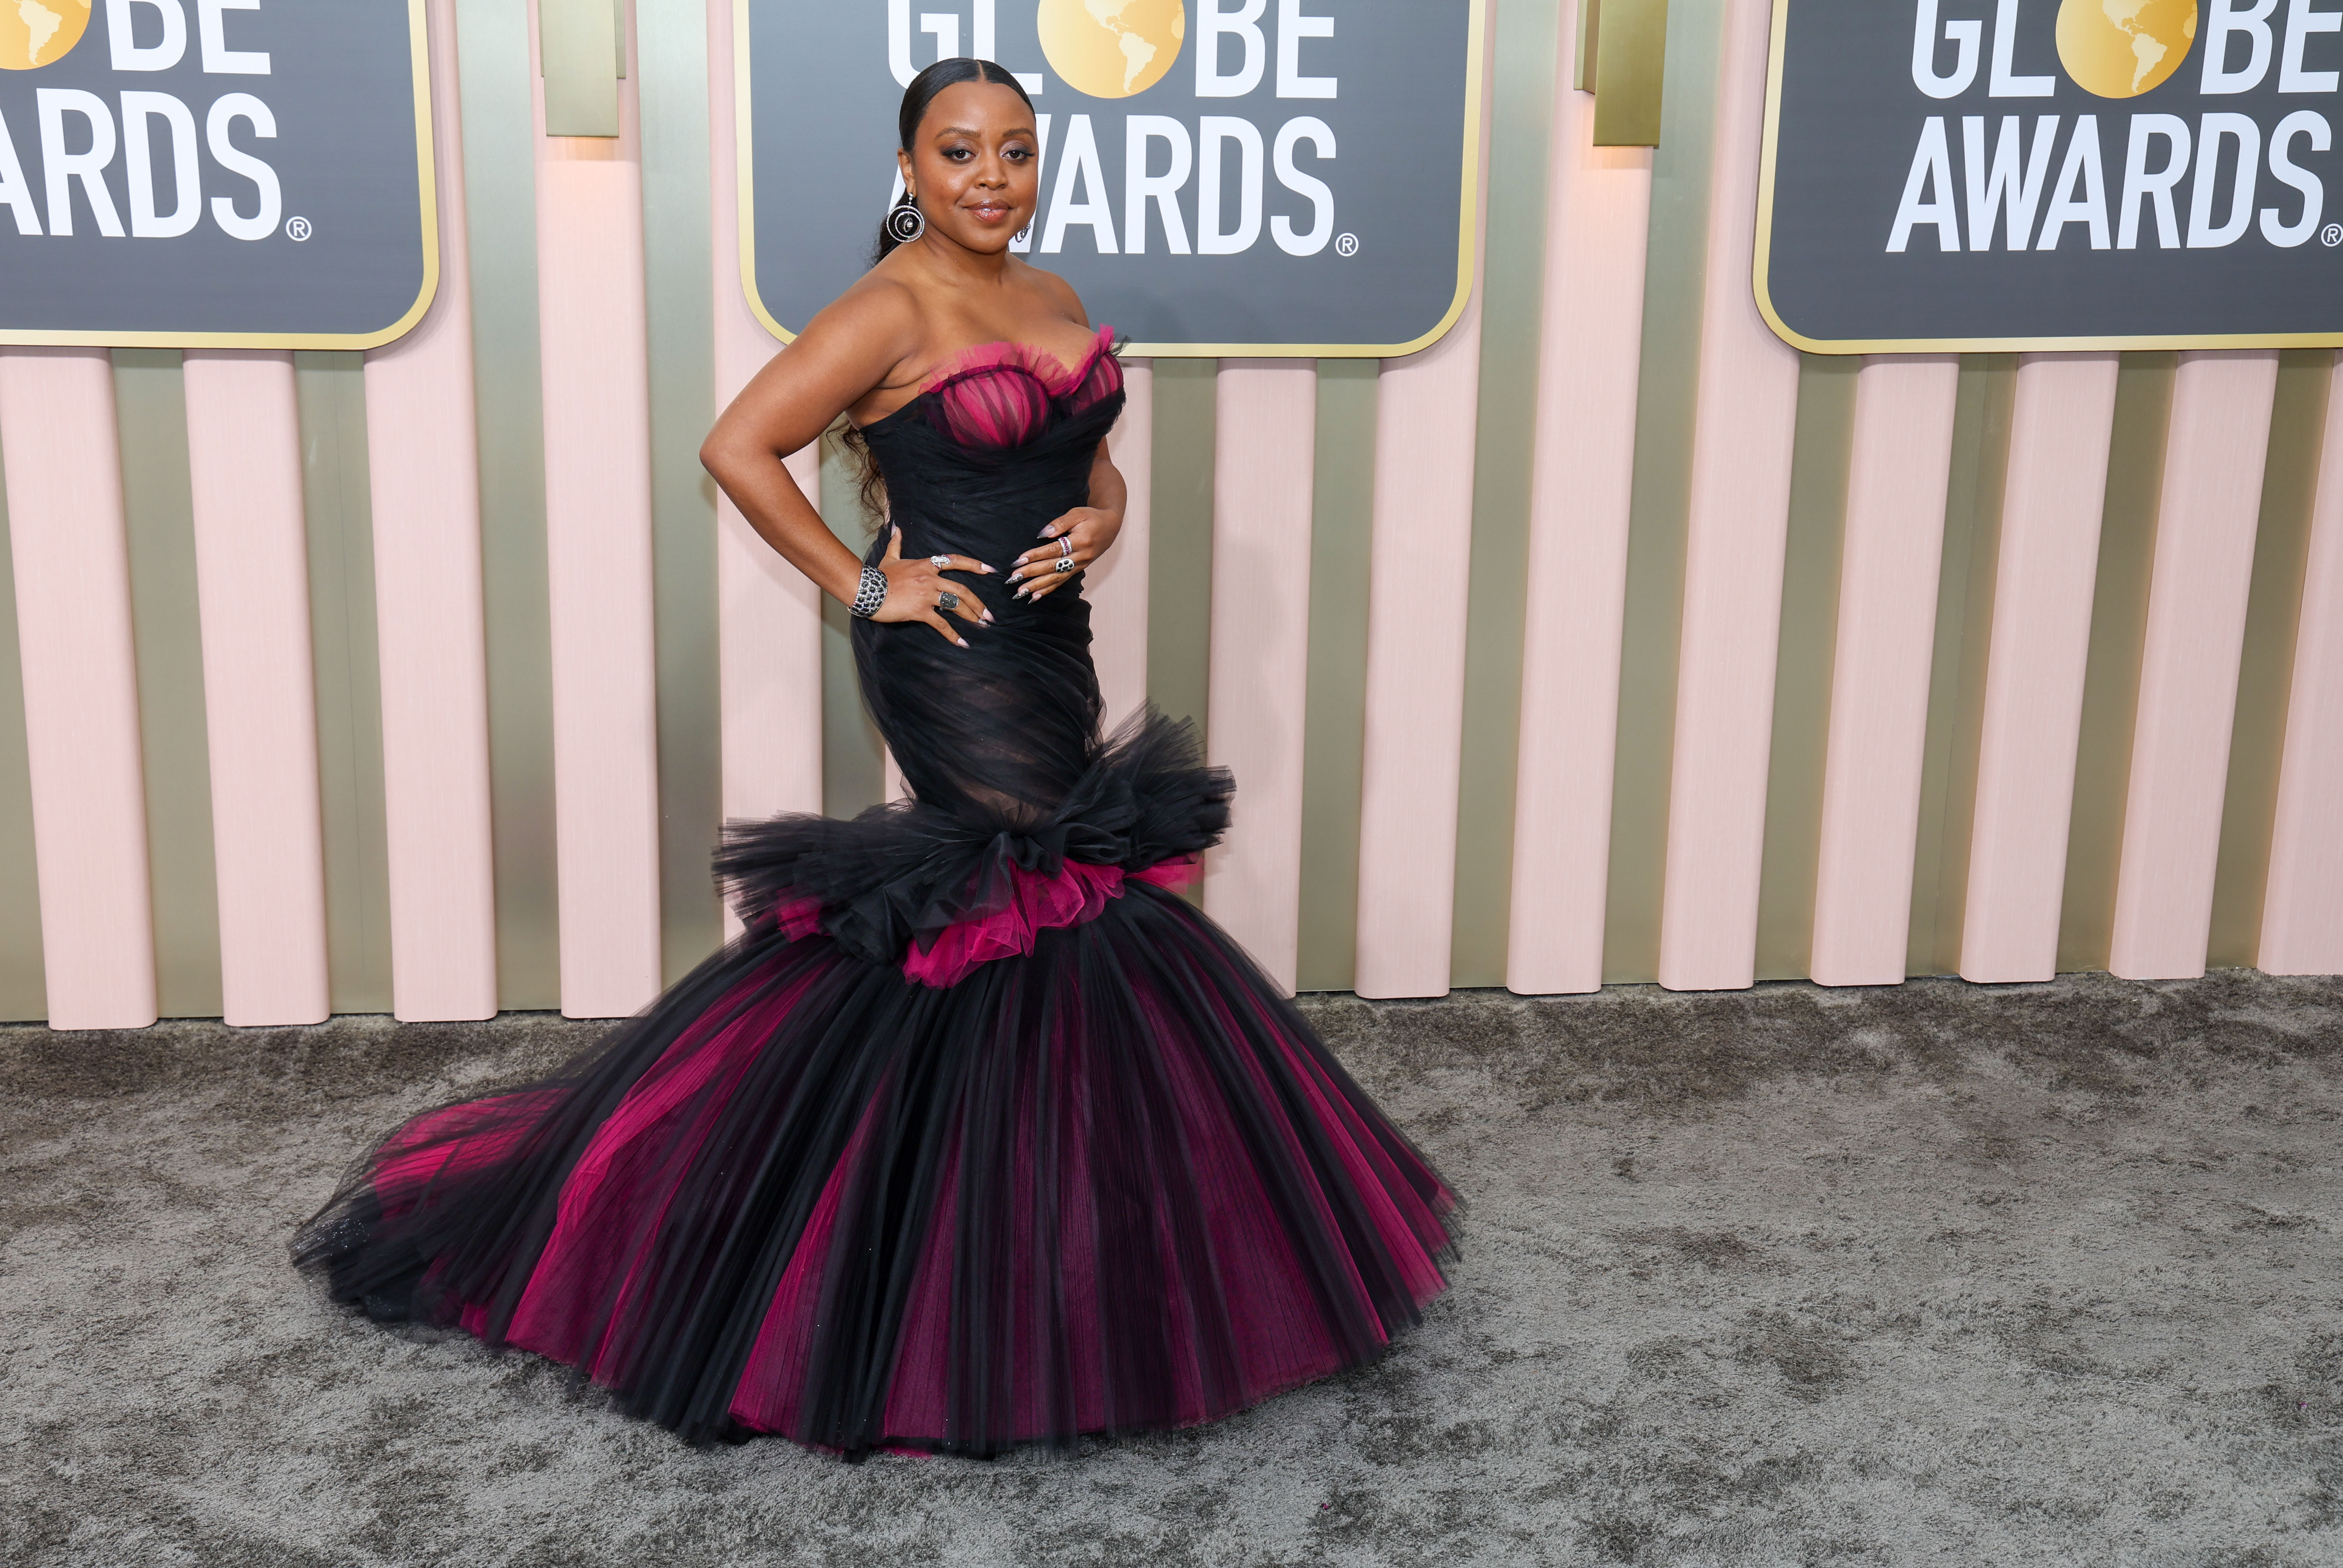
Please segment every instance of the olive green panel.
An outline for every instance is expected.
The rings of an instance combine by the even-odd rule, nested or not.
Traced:
[[[548,135],[615,137],[620,134],[620,98],[617,84],[625,75],[625,0],[541,0],[538,5],[540,48]],[[642,0],[638,8],[638,25],[646,37],[661,18],[654,16],[651,0]]]
[[[1998,553],[2001,511],[2016,386],[2016,357],[1963,356],[1959,375],[1936,608],[1906,962],[1906,974],[1950,974],[1958,970]]]
[[[1353,984],[1363,761],[1368,598],[1370,588],[1379,360],[1343,359],[1318,363],[1304,732],[1297,990],[1345,990]]]
[[[1523,638],[1525,635],[1530,492],[1537,392],[1544,276],[1546,192],[1559,5],[1553,0],[1524,0],[1498,10],[1490,181],[1492,192],[1518,193],[1518,199],[1492,200],[1487,216],[1464,682],[1451,969],[1455,987],[1496,987],[1505,984]]]
[[[1208,710],[1217,360],[1159,359],[1154,362],[1147,681],[1148,699],[1172,719],[1190,719],[1200,735],[1208,734]]]
[[[2093,603],[2056,960],[2058,970],[2105,970],[2108,961],[2166,440],[2177,357],[2169,351],[2126,353],[2119,374]]]
[[[2322,348],[2282,353],[2260,506],[2218,852],[2207,960],[2209,967],[2252,966],[2257,960],[2286,719],[2334,354]]]
[[[495,869],[499,1007],[509,1010],[549,1010],[559,1005],[558,898],[552,753],[551,668],[535,240],[534,143],[527,8],[496,0],[457,0],[477,399]]]
[[[1768,763],[1755,972],[1758,980],[1804,977],[1810,959],[1846,500],[1859,358],[1801,355]]]
[[[5,486],[0,482],[0,1021],[38,1020],[46,1017],[45,975],[21,668]]]
[[[1654,156],[1643,327],[1606,905],[1604,977],[1612,980],[1651,980],[1657,968],[1697,371],[1714,111],[1723,16],[1722,0],[1678,0],[1670,7],[1662,139]]]
[[[138,689],[158,1008],[164,1017],[217,1017],[222,1012],[217,907],[182,356],[176,348],[113,350]]]
[[[1591,64],[1595,79],[1595,113],[1591,139],[1595,146],[1654,146],[1660,142],[1664,128],[1664,87],[1669,7],[1666,0],[1604,0],[1597,35],[1600,45]]]
[[[662,952],[666,980],[677,980],[722,942],[721,910],[709,868],[721,818],[720,732],[714,485],[699,464],[698,449],[713,418],[712,270],[705,0],[636,0],[644,203],[654,543]]]
[[[1209,736],[1210,612],[1212,587],[1218,360],[1160,359],[1154,361],[1147,677],[1148,700],[1165,715],[1192,721],[1200,739]],[[1203,885],[1201,877],[1187,888],[1185,897],[1201,907]]]
[[[323,830],[331,1010],[337,1013],[392,1010],[387,828],[363,356],[355,352],[301,352],[295,355],[297,397],[300,421]]]
[[[882,802],[884,796],[884,744],[861,699],[850,637],[852,615],[847,608],[826,595],[822,596],[823,809],[827,816],[848,819]],[[832,433],[821,440],[820,511],[833,533],[860,557],[869,548],[872,525],[860,507],[858,467]]]

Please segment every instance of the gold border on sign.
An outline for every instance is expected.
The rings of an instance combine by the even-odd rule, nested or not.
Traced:
[[[1468,0],[1468,47],[1460,205],[1457,286],[1446,312],[1426,334],[1401,344],[1207,344],[1130,342],[1121,351],[1132,357],[1167,358],[1200,357],[1389,358],[1412,355],[1433,345],[1453,327],[1469,303],[1476,264],[1479,176],[1488,0]],[[755,280],[749,0],[733,0],[736,171],[739,208],[739,259],[742,294],[754,317],[783,345],[793,341],[796,334],[781,325],[765,307]]]
[[[1773,221],[1779,116],[1789,8],[1795,0],[1774,0],[1752,276],[1755,303],[1767,325],[1784,342],[1806,352],[1841,356],[1897,353],[2000,352],[2063,352],[2113,350],[2320,347],[2343,347],[2343,330],[2323,333],[2254,333],[2224,335],[2142,334],[2092,337],[2013,337],[1859,339],[1815,339],[1797,332],[1782,319],[1770,298],[1768,273]]]
[[[397,339],[418,324],[436,298],[440,272],[427,0],[407,0],[424,274],[417,298],[401,317],[385,328],[357,334],[67,330],[39,330],[0,327],[0,346],[137,347],[230,347],[351,350],[374,348]]]

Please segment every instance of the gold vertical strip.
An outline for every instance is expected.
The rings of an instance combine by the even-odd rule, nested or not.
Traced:
[[[488,0],[457,0],[478,418],[498,941],[498,1003],[508,1010],[559,1007],[557,884],[552,779],[551,672],[534,216],[534,129],[526,8]]]
[[[713,418],[713,308],[706,15],[703,0],[636,0],[650,397],[662,966],[665,980],[675,981],[721,943],[721,913],[708,863],[721,819],[715,492],[698,459],[698,447]]]
[[[137,674],[159,1013],[162,1017],[217,1017],[223,1012],[216,894],[184,386],[178,349],[125,349],[113,352]]]
[[[1537,331],[1544,278],[1545,205],[1560,6],[1553,0],[1502,6],[1495,15],[1490,188],[1519,194],[1519,199],[1490,203],[1484,236],[1483,320],[1533,324],[1517,332],[1483,331],[1481,346],[1473,503],[1451,955],[1451,985],[1497,988],[1505,984],[1523,658],[1527,613],[1530,488],[1541,344]]]
[[[0,1021],[45,1020],[47,1010],[31,800],[27,739],[5,486],[0,484]]]
[[[2001,511],[2016,389],[2016,355],[1969,356],[1961,361],[1937,598],[1906,965],[1907,975],[1946,975],[1958,972],[1998,558]]]
[[[2298,631],[2334,353],[2321,348],[2281,353],[2259,515],[2222,819],[2207,960],[2208,967],[2247,967],[2257,963]]]
[[[324,849],[330,1007],[334,1012],[387,1013],[392,1009],[387,828],[363,356],[348,351],[300,351],[293,356],[300,427]]]
[[[850,642],[851,614],[846,607],[823,595],[822,676],[823,811],[832,818],[850,818],[883,801],[884,744],[862,701]],[[822,440],[820,508],[832,533],[860,557],[870,543],[870,524],[860,508],[858,469],[832,434]]]
[[[1211,585],[1218,360],[1159,358],[1155,363],[1151,515],[1149,572],[1148,694],[1151,701],[1172,719],[1192,719],[1200,736],[1207,733]]]
[[[1803,978],[1808,973],[1815,900],[1842,559],[1859,358],[1801,355],[1767,779],[1755,969],[1756,980]]]
[[[1319,361],[1309,604],[1297,990],[1349,990],[1354,977],[1364,732],[1367,625],[1364,611],[1371,580],[1373,469],[1380,360]]]
[[[1592,93],[1597,85],[1600,35],[1601,0],[1581,0],[1577,13],[1577,45],[1574,58],[1574,86],[1576,90]]]
[[[2172,351],[2125,353],[2119,371],[2090,631],[2056,967],[2061,970],[2104,970],[2108,963],[2167,432],[2178,357]]]
[[[1663,140],[1654,156],[1622,650],[1620,701],[1610,845],[1604,970],[1606,980],[1647,981],[1656,978],[1665,850],[1704,270],[1707,195],[1712,175],[1714,112],[1723,22],[1722,0],[1681,0],[1670,8],[1667,68],[1677,88],[1664,96]]]

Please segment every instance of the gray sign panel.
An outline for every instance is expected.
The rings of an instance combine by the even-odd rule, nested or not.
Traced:
[[[2343,3],[2318,0],[1777,0],[1755,281],[1760,307],[1787,342],[1815,351],[2343,345],[2343,156],[2335,128],[2343,78]]]
[[[1113,324],[1144,355],[1387,356],[1428,346],[1460,315],[1471,280],[1484,0],[738,0],[736,36],[746,37],[740,139],[744,288],[761,318],[783,340],[864,272],[878,224],[900,189],[894,154],[900,93],[916,70],[942,56],[989,57],[1017,74],[1033,96],[1042,146],[1040,212],[1018,250],[1073,284],[1095,321]]]
[[[0,17],[0,343],[365,348],[390,340],[419,320],[437,283],[423,0],[4,0]]]

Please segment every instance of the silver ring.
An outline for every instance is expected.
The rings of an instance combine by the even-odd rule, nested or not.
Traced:
[[[1070,536],[1061,536],[1058,541],[1060,548],[1060,554],[1061,558],[1069,558],[1074,553]]]
[[[1071,558],[1060,558],[1054,564],[1053,570],[1060,573],[1071,572],[1075,569],[1075,563]]]
[[[950,557],[943,554],[938,554],[929,557],[930,563],[940,571],[948,568],[950,564]]]
[[[938,602],[940,608],[947,611],[957,609],[960,603],[959,597],[952,592],[945,591],[940,594]]]

